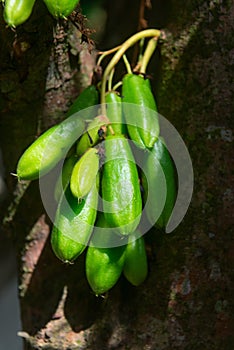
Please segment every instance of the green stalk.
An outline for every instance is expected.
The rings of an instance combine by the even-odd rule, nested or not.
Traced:
[[[106,83],[109,75],[111,71],[114,67],[119,61],[126,51],[128,49],[135,44],[135,43],[143,38],[150,37],[155,37],[157,40],[160,35],[160,31],[156,29],[148,29],[142,31],[135,34],[124,42],[119,49],[112,58],[105,70],[103,76],[101,88],[101,101],[102,115],[106,115],[105,97]]]
[[[112,89],[113,76],[114,76],[115,69],[113,68],[110,73],[108,80],[108,91],[111,91]]]
[[[103,59],[110,54],[111,54],[117,51],[121,46],[120,45],[118,46],[113,48],[109,50],[103,52],[101,51],[98,53],[101,55],[98,60],[97,62],[97,66],[100,66]]]
[[[139,70],[141,66],[141,62],[143,57],[143,53],[145,38],[142,38],[140,41],[139,45],[139,49],[138,62],[137,60],[136,66],[135,66],[133,71],[135,72],[139,71]]]
[[[127,71],[127,73],[132,74],[132,71],[131,66],[125,54],[123,56],[124,63],[126,67]]]
[[[120,81],[114,85],[112,90],[115,91],[122,85],[122,81]]]
[[[156,48],[157,44],[157,39],[159,38],[153,37],[155,38],[150,39],[148,43],[145,51],[142,58],[141,62],[140,73],[144,74],[146,73],[146,69],[151,57],[153,54]]]

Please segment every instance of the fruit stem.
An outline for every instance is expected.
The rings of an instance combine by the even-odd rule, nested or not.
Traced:
[[[115,70],[115,68],[113,68],[110,73],[108,80],[108,91],[112,91],[112,86],[113,78]]]
[[[99,51],[98,54],[101,55],[98,60],[97,62],[97,66],[100,66],[103,59],[110,54],[111,54],[117,51],[121,46],[120,44],[119,46],[118,46],[106,51]]]
[[[136,65],[133,70],[134,72],[138,72],[140,70],[142,58],[143,57],[143,53],[145,38],[143,38],[140,40],[139,47],[139,51],[138,60],[136,64]]]
[[[140,73],[141,73],[145,74],[149,61],[155,50],[157,45],[157,42],[158,38],[156,37],[152,37],[154,38],[150,39],[148,43],[145,51],[142,58],[141,62]]]
[[[122,81],[120,81],[114,85],[112,90],[114,91],[118,89],[118,87],[122,85]]]
[[[114,67],[119,61],[129,47],[133,46],[135,43],[143,38],[149,37],[153,37],[158,38],[160,35],[160,31],[156,29],[147,29],[133,35],[122,44],[109,63],[106,68],[104,72],[101,87],[101,103],[102,115],[106,115],[105,95],[106,85],[107,80],[109,75],[111,71]]]
[[[128,74],[132,74],[132,71],[131,66],[128,60],[126,55],[124,53],[123,57],[124,63],[126,67],[127,71]]]

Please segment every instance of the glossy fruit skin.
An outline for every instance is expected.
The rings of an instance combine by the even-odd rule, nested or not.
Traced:
[[[105,97],[105,101],[107,104],[107,116],[110,121],[113,132],[114,131],[115,135],[119,135],[127,133],[126,132],[125,124],[123,124],[122,100],[119,94],[115,91],[108,91]],[[108,130],[107,135],[111,135],[111,133],[109,129]]]
[[[46,131],[33,142],[26,150],[21,157],[18,163],[17,168],[17,175],[20,180],[35,180],[49,172],[66,154],[71,145],[75,142],[76,138],[82,133],[85,127],[84,121],[77,118],[75,119],[72,118],[72,120],[68,119],[63,121],[63,122],[52,127]]]
[[[111,227],[115,227],[120,234],[127,235],[134,232],[140,221],[142,206],[141,194],[137,169],[132,152],[127,139],[123,136],[117,135],[115,136],[108,136],[105,141],[105,163],[103,167],[102,180],[102,192],[104,216],[107,222]]]
[[[148,268],[147,257],[145,247],[144,238],[141,236],[138,238],[134,240],[134,237],[130,236],[129,239],[125,252],[125,260],[123,272],[126,278],[132,285],[137,286],[141,284],[146,279],[148,272]]]
[[[162,228],[165,228],[168,222],[173,210],[176,198],[177,192],[177,178],[175,168],[172,160],[162,137],[159,137],[153,148],[150,152],[147,158],[144,168],[145,174],[142,178],[142,183],[144,190],[144,201],[146,201],[149,188],[150,194],[154,199],[154,203],[152,205],[148,206],[146,211],[149,221],[153,224],[155,224],[154,215],[156,205],[160,205],[161,197],[159,189],[162,188],[161,172],[162,170],[165,177],[166,185],[166,198],[165,202],[164,207],[157,221],[156,225]]]
[[[123,79],[122,92],[123,107],[124,115],[127,125],[129,135],[132,140],[137,143],[140,148],[152,148],[159,135],[159,123],[157,113],[157,109],[154,97],[151,90],[150,81],[142,76],[133,74],[126,74]]]
[[[95,183],[93,187],[85,199],[78,201],[72,194],[69,185],[67,188],[59,203],[56,215],[55,222],[52,232],[51,241],[52,248],[56,256],[64,262],[73,262],[84,250],[92,233],[97,214],[98,200],[98,188],[99,180],[97,177],[97,188]]]
[[[78,159],[77,155],[73,154],[68,158],[66,158],[63,165],[62,170],[59,176],[57,182],[56,180],[54,195],[56,201],[59,202],[60,199],[62,194],[70,182],[71,175],[74,167]]]
[[[28,147],[19,160],[17,167],[17,175],[19,179],[26,180],[34,180],[47,173],[66,155],[67,147],[73,143],[83,132],[85,128],[85,120],[89,111],[87,108],[97,104],[98,100],[98,93],[95,87],[92,85],[86,88],[77,98],[65,116],[68,117],[63,122],[52,127],[46,131],[41,135]],[[73,117],[68,119],[72,114],[79,112],[84,109],[84,114],[80,113],[77,118]]]
[[[71,14],[71,13],[79,3],[79,0],[44,0],[45,3],[50,13],[56,18],[65,18]]]
[[[76,163],[72,171],[70,182],[70,186],[72,194],[79,199],[84,198],[89,192],[93,186],[99,169],[99,158],[98,154],[97,149],[93,148],[89,148],[83,155]]]
[[[98,295],[105,293],[111,289],[117,282],[121,274],[123,269],[125,256],[124,255],[125,250],[125,246],[109,247],[102,248],[94,245],[90,245],[87,250],[85,267],[86,269],[86,276],[89,284],[95,294]],[[102,240],[108,240],[108,235],[104,238],[101,236],[97,237],[100,233],[97,228],[95,228],[91,241],[94,240],[101,243],[100,246],[103,244]],[[103,227],[103,225],[99,223],[98,225]]]
[[[80,111],[84,110],[89,107],[97,105],[99,101],[99,95],[97,90],[95,86],[93,85],[89,85],[88,87],[83,90],[75,100],[68,110],[66,114],[66,118]],[[88,118],[86,113],[84,113],[84,114],[84,119]],[[79,117],[83,118],[82,117],[82,114],[80,113]]]
[[[101,140],[99,135],[99,131],[101,127],[106,126],[109,122],[106,116],[97,116],[89,123],[86,129],[87,130],[81,137],[78,141],[77,143],[76,154],[80,156],[84,154],[88,149],[89,148],[94,146]]]
[[[3,13],[4,19],[9,26],[15,27],[23,23],[30,17],[35,1],[36,0],[5,0],[4,12]]]

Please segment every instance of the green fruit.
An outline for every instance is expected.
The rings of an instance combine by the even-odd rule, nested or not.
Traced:
[[[3,13],[4,19],[9,26],[15,27],[23,23],[30,17],[35,1],[36,0],[5,0],[4,12]]]
[[[142,76],[133,74],[127,74],[123,79],[122,91],[123,99],[123,105],[124,115],[127,125],[129,135],[132,140],[137,143],[138,146],[142,148],[152,148],[159,135],[159,123],[157,113],[157,109],[154,97],[151,90],[150,82]]]
[[[148,271],[147,257],[145,247],[144,238],[141,236],[138,238],[136,240],[134,236],[130,236],[129,239],[125,252],[125,260],[123,272],[126,278],[129,282],[135,286],[139,285],[146,279]]]
[[[97,184],[95,183],[86,198],[79,202],[72,194],[69,186],[68,186],[59,203],[56,215],[54,226],[52,231],[51,240],[52,248],[56,256],[64,262],[72,262],[84,251],[92,233],[97,214],[98,200],[98,190],[99,178],[97,178]]]
[[[116,228],[120,234],[127,235],[134,232],[140,221],[142,208],[142,204],[140,188],[137,169],[128,141],[124,136],[107,136],[105,143],[105,163],[103,167],[102,184],[102,192],[104,216],[109,225]]]
[[[84,130],[84,121],[77,118],[69,118],[61,123],[52,127],[45,132],[34,141],[26,150],[21,157],[18,163],[17,168],[17,175],[20,180],[35,180],[49,172],[62,158],[64,158],[68,150],[75,141]]]
[[[153,224],[155,224],[155,212],[156,208],[162,206],[162,201],[165,197],[165,203],[163,206],[162,212],[157,221],[157,227],[165,228],[169,220],[173,210],[177,194],[176,173],[174,165],[166,146],[164,140],[160,137],[154,145],[147,158],[144,168],[145,175],[142,178],[142,183],[144,190],[144,201],[146,202],[147,198],[148,198],[147,194],[149,190],[149,195],[152,200],[150,200],[150,205],[148,205],[146,211],[149,221]],[[164,179],[162,179],[162,172],[164,176]]]
[[[73,117],[65,120],[61,123],[50,128],[37,138],[37,140],[30,145],[23,154],[20,159],[17,166],[17,174],[19,179],[26,180],[34,180],[47,173],[64,157],[71,146],[81,135],[85,128],[85,120],[90,114],[94,114],[89,107],[98,102],[98,94],[96,88],[91,85],[84,90],[78,97],[65,116],[68,117],[75,113],[84,109],[84,112],[79,114],[77,118]]]
[[[68,158],[66,158],[63,165],[62,170],[59,176],[55,186],[54,196],[56,201],[58,202],[61,197],[62,194],[70,182],[70,180],[73,168],[77,161],[77,156],[75,155],[73,155]]]
[[[78,141],[76,151],[77,155],[82,155],[87,149],[96,145],[100,140],[99,132],[100,128],[104,126],[105,127],[109,122],[106,116],[96,116],[88,125],[86,133],[84,133]]]
[[[82,91],[73,103],[69,109],[66,114],[66,118],[80,111],[84,110],[89,107],[97,105],[99,101],[99,97],[98,92],[94,85],[90,85]],[[87,112],[89,111],[83,111],[85,112],[82,118],[82,113],[78,114],[83,120],[87,119]]]
[[[44,0],[45,3],[50,13],[56,18],[65,18],[71,14],[71,13],[79,3],[79,0]]]
[[[111,289],[117,282],[122,272],[124,263],[124,256],[125,246],[109,247],[102,248],[101,245],[108,246],[108,240],[111,240],[111,236],[105,230],[104,234],[96,227],[92,236],[90,244],[87,250],[86,259],[86,274],[88,282],[90,286],[96,295],[99,295],[105,293]],[[92,247],[92,242],[96,242],[94,244]],[[101,225],[98,222],[97,225]]]
[[[112,129],[116,135],[126,134],[125,125],[123,122],[122,101],[122,99],[116,91],[110,91],[105,95],[105,100],[107,104],[107,116],[111,124]],[[111,133],[109,129],[108,130],[107,135],[111,135]]]
[[[72,194],[79,199],[87,195],[90,190],[95,182],[96,176],[98,172],[99,168],[99,157],[96,148],[89,148],[77,162],[74,167],[72,171],[70,182],[70,186]]]

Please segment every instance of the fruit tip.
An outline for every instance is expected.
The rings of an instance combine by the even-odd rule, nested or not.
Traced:
[[[15,177],[17,177],[20,181],[19,175],[18,177],[17,173],[15,173],[11,172],[10,174]]]

